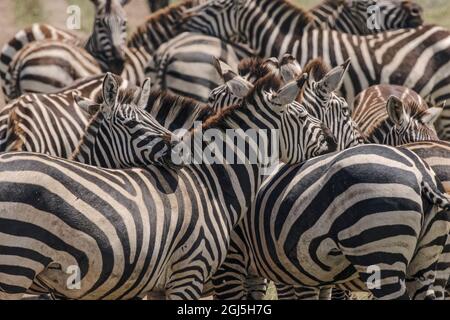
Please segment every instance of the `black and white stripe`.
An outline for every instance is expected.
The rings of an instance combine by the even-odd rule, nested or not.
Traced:
[[[245,44],[225,43],[215,38],[204,35],[184,33],[167,42],[154,52],[154,59],[150,61],[149,69],[145,73],[154,80],[155,88],[163,89],[195,99],[199,101],[205,102],[209,91],[219,85],[218,78],[211,63],[211,56],[218,58],[228,64],[236,71],[236,66],[243,58],[255,55]],[[317,28],[343,31],[353,34],[367,34],[404,27],[416,27],[422,23],[420,7],[413,3],[405,1],[353,1],[351,4],[345,1],[326,1],[308,13],[314,18],[312,25]],[[380,11],[380,17],[377,29],[368,30],[367,26],[368,8],[376,4]],[[189,15],[189,8],[185,9],[184,15]]]
[[[435,107],[429,108],[426,102],[416,93],[408,88],[392,85],[376,85],[365,90],[358,95],[355,100],[352,116],[363,134],[366,136],[369,142],[392,145],[394,146],[422,140],[438,140],[434,123],[439,118],[444,106],[442,105]]]
[[[365,284],[371,274],[368,268],[375,265],[381,268],[381,289],[369,290],[378,299],[411,298],[420,299],[433,292],[435,269],[449,232],[447,213],[439,211],[432,204],[450,209],[449,204],[433,173],[423,161],[408,150],[376,145],[354,147],[332,155],[328,155],[297,165],[283,167],[265,183],[259,192],[253,208],[236,230],[232,237],[231,270],[249,270],[256,271],[258,275],[280,283],[313,287],[327,286],[352,281],[352,288],[368,290]],[[242,283],[245,275],[229,271],[227,260],[222,267],[228,281]],[[222,285],[220,271],[216,277],[215,282]]]
[[[110,71],[121,74],[124,65],[127,33],[126,34],[127,19],[122,6],[129,2],[129,0],[92,0],[95,7],[95,19],[92,33],[86,41],[84,49],[78,45],[82,42],[73,35],[63,30],[44,24],[35,24],[29,28],[19,31],[11,41],[5,45],[0,56],[0,67],[3,92],[8,100],[15,98],[25,92],[52,92],[71,84],[76,80],[91,75],[100,74],[99,68],[102,72]],[[41,71],[45,68],[46,72]]]
[[[319,28],[327,28],[346,33],[358,35],[366,35],[394,29],[419,27],[423,22],[423,11],[419,4],[412,1],[394,0],[374,0],[364,1],[358,0],[354,1],[338,0],[326,0],[309,11],[309,13],[313,16],[314,22]],[[378,10],[376,17],[373,10]]]
[[[249,164],[245,160],[249,156],[231,148],[242,164],[191,164],[176,172],[150,165],[142,169],[106,170],[48,156],[28,153],[9,153],[0,155],[0,211],[1,243],[9,249],[1,253],[2,264],[8,264],[9,272],[0,274],[0,299],[18,298],[35,284],[46,288],[57,297],[85,299],[123,299],[140,297],[150,292],[161,292],[170,299],[194,299],[200,296],[204,285],[225,258],[231,230],[249,207],[261,183],[261,163]],[[240,106],[236,106],[207,121],[203,128],[232,129],[273,129],[288,130],[283,125],[282,112],[287,108],[300,108],[294,105],[284,106],[280,104],[293,101],[299,89],[291,90],[296,82],[277,88],[282,83],[270,75],[255,84],[255,89]],[[71,266],[77,266],[81,276],[81,290],[69,290],[66,286],[67,278],[66,269]],[[301,139],[301,133],[318,125],[306,119],[297,119],[297,139]],[[243,136],[246,148],[253,149],[252,142]],[[15,225],[13,234],[9,225]],[[38,191],[40,201],[35,200]],[[20,240],[24,237],[28,238],[26,242]],[[23,270],[28,270],[25,276]]]
[[[310,60],[320,55],[328,65],[338,65],[351,57],[352,63],[341,90],[351,105],[355,96],[364,89],[376,84],[394,84],[406,86],[423,96],[427,96],[435,103],[441,103],[450,97],[450,75],[446,72],[450,59],[450,33],[442,27],[430,25],[414,28],[385,32],[369,36],[355,36],[331,30],[323,30],[311,27],[311,18],[307,13],[283,0],[241,0],[237,2],[229,0],[216,0],[190,11],[185,23],[187,29],[198,31],[227,40],[239,39],[247,42],[251,49],[263,57],[280,56],[287,52],[291,52],[303,66]],[[446,119],[449,108],[445,108],[441,120]]]

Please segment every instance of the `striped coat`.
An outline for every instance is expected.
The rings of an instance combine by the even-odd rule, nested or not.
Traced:
[[[435,202],[436,195],[443,196],[432,171],[416,156],[408,151],[385,146],[368,145],[356,147],[334,154],[311,160],[303,164],[283,167],[265,183],[259,192],[254,206],[232,236],[232,249],[229,254],[230,264],[237,281],[242,281],[242,270],[247,270],[277,282],[310,286],[321,286],[347,282],[358,278],[365,282],[371,275],[370,267],[374,265],[381,268],[381,290],[370,290],[378,298],[416,298],[423,298],[426,290],[434,287],[434,270],[447,238],[449,227],[447,214],[438,213],[426,203],[436,203],[449,209],[447,199],[443,203]],[[399,279],[416,279],[407,289]],[[423,234],[418,230],[427,230],[434,224],[433,234]],[[436,247],[428,247],[428,241],[435,241]],[[221,283],[220,271],[216,278],[217,283]],[[239,254],[246,249],[249,257]],[[435,193],[429,197],[430,185]],[[360,281],[359,288],[368,288]],[[227,270],[227,260],[221,269]],[[297,199],[309,199],[305,203]],[[390,256],[389,251],[399,254]],[[418,213],[419,220],[413,218]],[[424,185],[427,190],[422,194]],[[240,261],[238,270],[236,261]],[[423,260],[422,255],[429,257]],[[431,280],[426,280],[428,274]]]
[[[191,13],[185,23],[186,29],[199,30],[224,39],[245,38],[249,46],[262,57],[280,56],[289,51],[304,65],[311,59],[320,55],[328,65],[337,65],[351,57],[352,65],[343,83],[342,92],[351,104],[358,93],[372,85],[381,83],[402,85],[411,88],[422,96],[429,96],[434,103],[441,103],[450,97],[450,74],[446,72],[450,57],[450,33],[441,27],[431,25],[415,28],[390,31],[368,36],[356,36],[340,33],[336,31],[310,28],[311,19],[305,12],[283,0],[241,0],[237,7],[232,6],[233,1],[217,0],[213,10],[212,5],[197,9],[195,14]],[[239,21],[239,24],[228,24],[225,28],[217,29],[217,21]],[[202,25],[209,25],[210,29],[202,29]],[[442,119],[446,119],[447,108],[443,114]]]
[[[13,266],[10,273],[0,275],[0,298],[17,298],[34,285],[47,288],[54,296],[84,299],[124,299],[142,296],[149,292],[162,292],[170,299],[194,299],[200,296],[204,284],[224,260],[232,228],[250,205],[260,184],[261,163],[239,165],[231,164],[211,164],[190,165],[177,172],[152,166],[143,169],[113,170],[100,169],[44,155],[25,153],[8,153],[0,156],[0,220],[5,221],[0,226],[14,224],[17,232],[11,234],[11,228],[2,228],[0,235],[2,245],[7,246],[12,254],[1,257]],[[283,120],[280,102],[291,102],[296,98],[289,89],[298,83],[277,89],[278,80],[270,76],[258,82],[255,90],[240,107],[235,107],[210,120],[205,128],[244,128],[297,130],[283,137],[301,139],[303,130],[318,130],[318,138],[324,135],[316,121],[310,123],[308,117],[291,116],[299,126],[288,129],[282,125]],[[77,270],[82,286],[71,290],[66,286],[68,278],[66,270]],[[279,94],[272,98],[267,91],[269,87]],[[250,114],[259,119],[257,127],[249,118]],[[16,278],[24,269],[28,270],[25,276]],[[30,253],[27,260],[22,258],[24,251]],[[36,202],[36,192],[39,192],[41,201]],[[21,237],[27,237],[27,242],[20,241]],[[318,139],[316,147],[323,147]],[[16,243],[22,243],[26,247],[18,247]],[[297,145],[295,140],[289,146]],[[263,123],[272,124],[263,127]]]

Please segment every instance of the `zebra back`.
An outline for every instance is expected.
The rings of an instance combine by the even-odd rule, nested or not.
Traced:
[[[325,0],[321,3],[309,11],[312,16],[316,26],[323,29],[331,29],[351,34],[360,35],[367,35],[395,29],[408,28],[414,28],[423,24],[423,10],[420,5],[412,1],[394,0],[346,1],[348,0]]]
[[[10,63],[3,83],[2,84],[5,95],[5,99],[10,100],[18,97],[24,93],[51,93],[73,84],[76,80],[100,74],[101,70],[99,65],[95,59],[84,49],[71,44],[52,40],[44,40],[30,43],[20,50],[15,56],[14,60]]]
[[[73,34],[47,24],[36,23],[28,27],[23,29],[16,33],[12,39],[4,45],[0,53],[0,77],[3,81],[9,65],[14,59],[16,54],[26,45],[31,42],[43,40],[56,40],[70,43],[75,45],[79,45],[81,41]]]

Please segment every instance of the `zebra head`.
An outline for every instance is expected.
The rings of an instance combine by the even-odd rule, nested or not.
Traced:
[[[285,85],[280,75],[276,73],[270,73],[255,82],[254,87],[243,101],[243,104],[250,109],[255,118],[255,121],[279,121],[280,145],[280,160],[286,163],[298,163],[319,155],[334,151],[336,150],[336,142],[331,132],[325,124],[310,114],[304,106],[295,101],[300,92],[307,81],[308,75],[304,74]],[[279,118],[274,120],[274,115]]]
[[[104,70],[109,70],[116,73],[120,73],[125,59],[124,52],[126,47],[127,35],[127,18],[123,6],[130,2],[130,0],[91,0],[95,6],[95,15],[94,30],[91,37],[88,41],[89,51],[100,61]]]
[[[423,24],[423,10],[421,6],[412,1],[398,0],[346,0],[344,10],[347,9],[350,14],[347,18],[353,21],[355,25],[365,28],[364,33],[375,33],[392,29],[407,28],[412,28],[417,27]]]
[[[304,71],[309,74],[310,78],[298,98],[311,114],[323,121],[326,126],[331,129],[332,134],[337,138],[338,150],[343,150],[356,145],[363,143],[364,139],[360,132],[356,123],[352,120],[350,109],[346,100],[336,94],[340,87],[350,64],[350,59],[343,64],[329,71],[327,66],[320,60],[316,59],[307,64]]]
[[[389,128],[384,138],[384,140],[379,143],[395,146],[421,141],[433,140],[435,141],[439,140],[438,136],[434,128],[434,123],[440,116],[443,110],[443,105],[436,106],[422,111],[416,103],[410,103],[406,105],[400,99],[395,96],[391,96],[388,100],[386,106],[388,117],[387,124]]]
[[[271,72],[278,70],[278,60],[273,58],[267,59],[256,58],[248,58],[241,61],[238,67],[239,75],[232,70],[229,66],[218,59],[214,59],[214,65],[218,74],[223,82],[223,85],[219,86],[211,91],[209,95],[208,104],[213,110],[217,111],[227,106],[238,104],[242,101],[253,88],[254,83]]]
[[[150,164],[165,165],[170,165],[172,147],[178,143],[179,139],[171,132],[158,123],[145,109],[150,93],[150,79],[146,79],[141,89],[120,89],[120,82],[117,76],[108,73],[103,81],[102,96],[103,103],[98,104],[78,96],[75,99],[77,104],[84,110],[91,114],[95,114],[93,119],[97,124],[94,147],[102,156],[106,167],[117,168],[145,167]]]

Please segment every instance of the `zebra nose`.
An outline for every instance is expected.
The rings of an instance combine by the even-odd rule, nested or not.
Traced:
[[[408,10],[411,16],[414,17],[420,17],[422,14],[423,10],[421,6],[420,5],[410,1],[404,1],[403,3],[403,7],[407,10]]]

